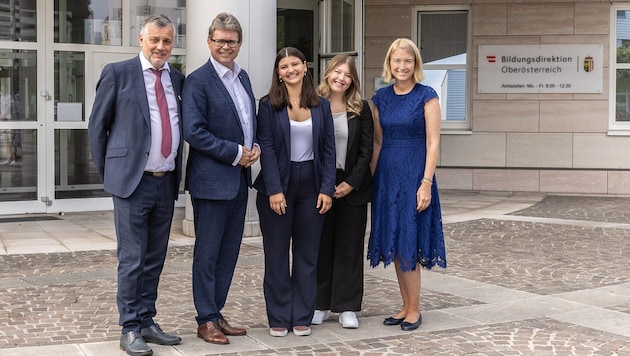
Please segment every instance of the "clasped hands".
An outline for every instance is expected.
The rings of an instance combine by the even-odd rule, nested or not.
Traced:
[[[340,184],[335,186],[335,191],[333,195],[333,197],[339,199],[344,197],[351,193],[353,189],[353,187],[346,182],[345,181],[340,183]]]
[[[259,159],[260,155],[260,150],[258,146],[254,146],[251,150],[247,148],[244,146],[242,146],[242,155],[238,163],[241,166],[245,168],[249,168],[250,167]]]

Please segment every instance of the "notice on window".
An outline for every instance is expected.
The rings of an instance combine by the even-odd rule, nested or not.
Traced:
[[[580,44],[578,45],[480,45],[478,49],[478,93],[602,93],[603,81],[603,46],[595,44]]]

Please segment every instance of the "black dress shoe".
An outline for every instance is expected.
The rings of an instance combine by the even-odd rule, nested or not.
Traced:
[[[136,331],[130,331],[126,333],[121,335],[120,344],[120,349],[124,351],[129,355],[134,356],[148,356],[153,355],[152,348],[148,347],[141,335]]]
[[[403,318],[399,318],[389,317],[385,319],[384,318],[383,324],[389,326],[400,325],[404,320],[404,316]]]
[[[141,335],[145,342],[149,342],[162,345],[174,345],[179,344],[182,340],[180,337],[172,335],[167,334],[162,331],[158,324],[154,324],[154,325],[141,329]]]
[[[419,327],[422,322],[422,316],[420,315],[417,321],[413,323],[408,322],[404,321],[400,324],[402,330],[405,331],[410,331],[415,330]]]

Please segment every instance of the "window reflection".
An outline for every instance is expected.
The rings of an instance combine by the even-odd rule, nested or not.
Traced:
[[[617,33],[616,39],[617,59],[617,63],[630,63],[630,11],[622,10],[617,11],[617,21],[616,25]]]
[[[183,55],[171,55],[171,56],[168,61],[169,65],[175,68],[184,74],[186,74],[186,67],[185,56]]]
[[[0,40],[7,41],[34,42],[37,40],[36,33],[36,1],[4,0],[0,2]]]
[[[464,11],[430,11],[418,13],[418,18],[420,43],[419,48],[424,63],[423,67],[424,77],[423,84],[430,86],[437,92],[440,99],[442,120],[453,122],[465,122],[467,110],[467,76],[466,69],[467,61],[468,13]]]
[[[37,157],[36,153],[37,137],[37,132],[35,129],[29,130],[8,130],[2,129],[0,132],[0,201],[12,201],[33,200],[37,198],[36,190],[37,178]]]
[[[630,121],[630,70],[626,69],[618,69],[616,72],[616,100],[615,121]]]
[[[55,27],[55,42],[60,43],[92,44],[103,45],[122,45],[122,15],[121,0],[55,0],[54,5]]]
[[[55,118],[56,121],[84,121],[84,111],[83,107],[84,103],[85,83],[85,54],[82,52],[77,52],[55,51],[55,109],[56,107]]]
[[[130,18],[131,22],[130,35],[130,46],[139,46],[138,36],[145,18],[153,14],[159,13],[168,16],[175,26],[176,31],[175,36],[174,48],[185,48],[186,32],[186,15],[185,17],[186,4],[186,0],[164,0],[160,1],[152,0],[130,0]]]
[[[330,24],[330,36],[326,52],[349,52],[354,51],[354,0],[334,0],[330,2],[331,23]]]
[[[36,93],[37,76],[36,67],[36,51],[26,50],[20,50],[0,49],[0,102],[4,103],[1,108],[0,120],[28,121],[36,121],[36,102],[37,98]]]
[[[90,158],[91,154],[89,148],[88,135],[87,130],[55,130],[55,199],[91,197],[108,196],[110,194],[105,193],[97,171]]]

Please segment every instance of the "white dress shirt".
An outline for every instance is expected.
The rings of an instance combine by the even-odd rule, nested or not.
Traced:
[[[255,114],[252,110],[252,104],[249,96],[246,90],[240,80],[240,75],[241,67],[235,62],[233,62],[234,66],[233,70],[220,63],[212,57],[210,59],[214,68],[221,79],[231,98],[237,110],[244,137],[244,146],[252,150],[254,138],[253,139],[254,132],[253,127]],[[242,156],[242,146],[239,145],[239,151],[232,165],[236,167]]]
[[[161,117],[154,88],[155,86],[156,77],[150,69],[154,67],[148,60],[141,52],[139,55],[142,67],[149,108],[151,125],[151,146],[147,163],[145,167],[145,171],[158,172],[163,172],[175,170],[175,159],[180,141],[179,119],[177,101],[170,75],[170,67],[166,61],[160,70],[162,75],[161,79],[168,105],[171,126],[172,138],[172,142],[171,153],[168,157],[164,158],[161,152],[162,132]]]

